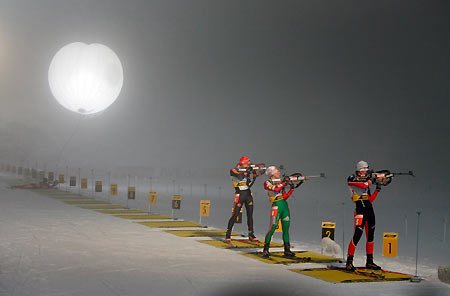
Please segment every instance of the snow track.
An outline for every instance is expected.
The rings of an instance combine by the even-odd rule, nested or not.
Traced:
[[[127,220],[85,209],[26,190],[9,190],[3,176],[0,185],[0,295],[198,295],[226,296],[246,293],[250,295],[313,295],[360,295],[363,290],[365,296],[372,295],[450,295],[450,288],[433,277],[419,284],[406,282],[350,284],[331,284],[291,272],[287,268],[297,268],[302,264],[287,266],[266,264],[241,255],[234,251],[216,248],[197,242],[197,238],[184,238],[169,234],[160,229],[146,227]],[[389,268],[404,272],[401,266],[394,268]]]

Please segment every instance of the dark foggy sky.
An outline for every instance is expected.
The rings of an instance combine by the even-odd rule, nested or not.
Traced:
[[[311,172],[351,173],[357,160],[365,159],[378,168],[415,169],[422,173],[438,172],[441,189],[448,180],[449,156],[449,97],[450,1],[144,1],[87,1],[48,0],[42,1],[0,0],[0,82],[1,90],[0,113],[3,132],[25,143],[30,136],[34,144],[31,154],[14,156],[19,160],[55,161],[79,118],[56,103],[50,91],[47,79],[48,66],[55,52],[69,42],[104,43],[116,52],[124,66],[124,86],[117,101],[104,113],[81,120],[79,127],[63,153],[61,165],[108,167],[121,166],[193,167],[231,167],[243,153],[258,161],[285,165]],[[13,123],[23,126],[15,131]],[[27,135],[28,129],[35,135]]]

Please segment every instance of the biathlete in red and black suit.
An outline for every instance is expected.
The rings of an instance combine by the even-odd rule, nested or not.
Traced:
[[[229,220],[225,238],[226,242],[231,242],[231,232],[237,217],[239,214],[243,205],[245,205],[247,214],[248,236],[250,241],[258,241],[254,234],[253,221],[253,197],[250,189],[256,180],[256,173],[252,169],[250,159],[243,155],[236,167],[230,170],[230,175],[235,191],[235,198],[232,217]]]
[[[352,199],[356,206],[354,214],[354,235],[348,247],[348,255],[346,265],[346,269],[350,271],[355,271],[355,268],[353,264],[353,259],[356,247],[361,237],[364,230],[365,230],[367,239],[366,246],[366,253],[367,257],[366,262],[366,268],[369,269],[380,270],[381,268],[373,262],[374,237],[375,225],[375,215],[372,204],[381,189],[380,184],[374,182],[370,173],[368,163],[364,161],[359,161],[356,166],[356,172],[348,178],[348,184]],[[376,185],[376,189],[374,193],[371,193],[370,186],[372,184]]]

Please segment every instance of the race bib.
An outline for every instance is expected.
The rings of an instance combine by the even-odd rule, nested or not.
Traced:
[[[355,215],[355,226],[361,226],[363,221],[363,215],[361,214],[357,214],[359,215]]]
[[[277,215],[278,210],[278,206],[273,206],[271,209],[271,217],[276,217]]]

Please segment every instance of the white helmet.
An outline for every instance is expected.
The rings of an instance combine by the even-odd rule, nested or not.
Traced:
[[[369,168],[369,166],[367,162],[362,160],[360,161],[356,164],[356,171],[368,170]]]
[[[269,166],[266,170],[266,174],[270,177],[279,169],[275,166]]]

